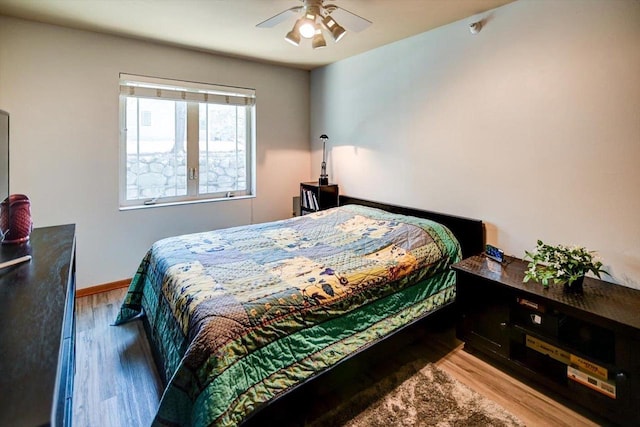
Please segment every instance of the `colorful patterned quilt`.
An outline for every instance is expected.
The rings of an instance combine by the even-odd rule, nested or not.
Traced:
[[[115,324],[131,320],[143,311],[149,323],[149,338],[161,360],[167,384],[153,425],[234,426],[272,399],[451,300],[455,297],[454,277],[448,266],[461,258],[460,247],[450,231],[440,224],[424,219],[399,215],[357,205],[349,205],[291,219],[169,238],[156,242],[147,253],[134,277]]]

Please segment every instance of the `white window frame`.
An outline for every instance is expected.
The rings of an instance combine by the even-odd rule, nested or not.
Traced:
[[[119,198],[119,209],[123,210],[192,203],[198,203],[243,198],[255,197],[256,145],[255,89],[224,86],[120,73],[119,119],[120,123]],[[127,144],[126,111],[128,97],[175,100],[187,102],[187,191],[187,195],[146,199],[127,200]],[[245,132],[246,138],[245,168],[246,174],[246,190],[240,191],[199,194],[199,105],[203,103],[244,106],[246,114]]]

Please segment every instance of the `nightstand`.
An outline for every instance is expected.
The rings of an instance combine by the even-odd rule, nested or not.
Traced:
[[[301,215],[318,211],[338,206],[339,189],[337,184],[320,185],[316,182],[304,182],[300,184],[300,211]]]
[[[467,258],[452,266],[457,275],[457,301],[461,314],[457,330],[458,338],[465,342],[465,350],[494,362],[514,374],[523,376],[602,416],[622,425],[640,425],[640,291],[587,277],[584,282],[584,295],[565,294],[561,285],[552,285],[547,289],[535,282],[522,283],[527,263],[521,259],[506,257],[505,262],[500,263],[480,255]]]

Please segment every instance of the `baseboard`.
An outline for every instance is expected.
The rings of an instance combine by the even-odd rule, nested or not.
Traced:
[[[131,282],[131,278],[118,281],[103,284],[85,288],[77,289],[76,292],[76,298],[79,298],[113,290],[128,287]]]

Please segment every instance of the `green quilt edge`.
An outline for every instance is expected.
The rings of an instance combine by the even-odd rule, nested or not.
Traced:
[[[394,331],[410,323],[455,297],[455,277],[452,271],[445,271],[406,289],[402,294],[393,294],[345,315],[300,331],[268,345],[246,357],[228,369],[206,386],[193,404],[185,391],[172,386],[171,382],[164,394],[154,425],[236,426],[260,406],[294,386],[320,373],[353,353],[369,346]],[[285,351],[296,345],[306,349],[297,355]],[[271,360],[271,366],[256,373],[256,366],[263,366],[265,360]],[[255,374],[247,376],[247,371]]]

